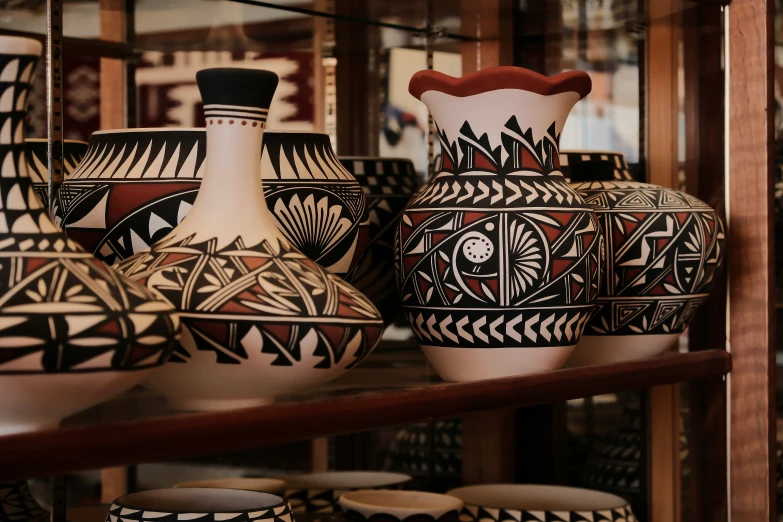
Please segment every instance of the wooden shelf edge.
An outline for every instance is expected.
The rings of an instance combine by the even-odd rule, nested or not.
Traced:
[[[367,430],[495,409],[530,406],[613,392],[632,390],[724,375],[731,370],[731,355],[723,350],[708,350],[683,354],[674,354],[648,360],[592,367],[567,369],[520,377],[457,384],[443,383],[419,388],[380,392],[223,412],[187,414],[37,432],[0,437],[0,480],[18,479],[65,472],[147,462],[164,461]]]

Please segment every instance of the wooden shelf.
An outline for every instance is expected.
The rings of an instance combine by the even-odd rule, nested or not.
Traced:
[[[171,460],[390,426],[501,408],[530,406],[588,396],[719,376],[730,372],[731,358],[727,352],[719,350],[667,355],[648,360],[601,366],[567,369],[520,377],[457,384],[440,382],[417,350],[379,354],[331,386],[299,396],[281,398],[279,403],[270,406],[211,413],[184,413],[167,410],[161,398],[142,390],[136,390],[65,421],[60,429],[0,437],[0,480],[13,479],[143,462]]]

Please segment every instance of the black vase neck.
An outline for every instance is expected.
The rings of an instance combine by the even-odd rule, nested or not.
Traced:
[[[263,111],[264,115],[269,108],[278,83],[278,76],[271,71],[236,68],[214,68],[199,71],[195,76],[206,112],[211,110],[207,108],[213,105],[215,110],[222,109],[236,110],[245,109],[251,111]]]

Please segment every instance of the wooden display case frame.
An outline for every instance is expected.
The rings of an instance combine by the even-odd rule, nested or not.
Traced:
[[[690,353],[601,367],[562,370],[538,375],[466,384],[443,384],[278,405],[242,411],[108,421],[44,432],[0,437],[0,477],[6,480],[103,466],[105,499],[112,499],[125,489],[124,465],[312,438],[317,452],[325,447],[321,437],[461,414],[465,421],[464,476],[466,482],[513,480],[513,433],[509,433],[509,408],[560,403],[566,399],[646,387],[648,521],[665,522],[680,520],[679,383],[689,382],[694,430],[691,463],[695,520],[769,521],[775,518],[774,297],[772,183],[773,1],[748,0],[688,2],[685,12],[676,0],[648,0],[646,7],[646,52],[642,60],[645,83],[646,169],[650,183],[678,186],[678,83],[680,24],[686,25],[682,37],[685,74],[686,168],[689,191],[707,201],[718,199],[724,205],[728,231],[727,282],[716,286],[715,295],[690,330]],[[63,38],[59,0],[48,0],[47,76],[49,80],[50,194],[60,180],[56,172],[62,113],[57,109],[59,70],[53,49],[97,49],[103,56],[101,83],[101,124],[108,128],[126,126],[132,109],[133,69],[123,57],[133,52],[133,0],[100,0],[101,42]],[[481,36],[462,43],[463,72],[512,62],[510,16],[512,0],[460,0],[463,34]],[[332,95],[318,97],[316,124],[334,131],[335,122],[359,122],[363,117],[355,104],[339,105],[352,65],[337,63],[323,52],[341,41],[333,18],[314,17],[315,89]],[[350,135],[369,127],[366,118],[359,126],[336,125],[343,144],[339,153],[366,153]],[[339,0],[316,0],[315,6],[328,13]],[[325,459],[316,455],[312,460],[315,468],[325,468]],[[62,502],[62,480],[56,479],[56,500]],[[275,423],[280,427],[272,434],[267,428]],[[196,430],[200,437],[182,437]],[[551,53],[560,52],[555,41]]]

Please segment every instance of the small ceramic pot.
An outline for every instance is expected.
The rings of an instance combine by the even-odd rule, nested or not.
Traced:
[[[416,491],[374,490],[359,490],[342,494],[339,501],[347,522],[458,522],[463,503],[456,497],[440,494]]]
[[[62,185],[56,201],[55,216],[68,235],[110,265],[147,249],[177,226],[190,211],[202,182],[207,151],[205,129],[149,128],[110,130],[93,133],[87,154],[77,170]],[[259,156],[265,197],[273,218],[287,239],[308,257],[338,276],[345,276],[356,263],[363,248],[359,235],[359,226],[365,213],[365,196],[359,184],[337,159],[328,136],[320,133],[266,132]]]
[[[41,201],[46,204],[48,197],[48,140],[38,138],[27,138],[25,142],[28,173],[33,182],[33,186]],[[88,142],[76,140],[63,140],[63,171],[64,177],[70,176],[85,155],[88,148]]]
[[[279,495],[285,494],[286,486],[285,480],[269,478],[227,478],[225,479],[211,479],[191,481],[175,484],[173,488],[208,488],[231,489],[254,491]]]
[[[327,513],[339,510],[338,500],[342,493],[363,489],[398,488],[411,480],[411,476],[403,474],[382,472],[347,471],[343,472],[330,472],[316,473],[287,477],[285,479],[288,489],[285,495],[294,512]]]
[[[198,520],[200,522],[224,522],[228,520],[235,522],[294,522],[290,507],[281,497],[261,492],[226,489],[196,488],[150,490],[122,496],[114,501],[105,522],[170,522]]]
[[[380,311],[387,325],[395,321],[401,315],[401,307],[394,281],[394,233],[405,208],[419,186],[417,176],[412,162],[406,159],[367,157],[338,157],[339,161],[354,177],[362,187],[366,196],[368,217],[367,226],[368,240],[362,256],[355,271],[350,278],[350,283],[367,296]]]
[[[615,522],[638,522],[627,501],[615,495],[593,490],[558,486],[496,484],[464,487],[449,491],[448,494],[463,500],[464,506],[460,519],[465,522],[537,521],[561,521],[568,522],[605,520]]]
[[[568,362],[569,366],[612,363],[655,356],[668,350],[689,325],[696,312],[707,299],[725,254],[724,226],[716,211],[699,199],[679,191],[641,182],[616,180],[619,165],[624,165],[626,161],[617,154],[600,153],[596,155],[584,154],[583,162],[570,165],[571,187],[595,210],[606,240],[606,255],[603,262],[604,276],[593,315],[586,324],[583,336]]]

